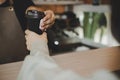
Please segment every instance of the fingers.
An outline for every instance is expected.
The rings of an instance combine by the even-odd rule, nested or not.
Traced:
[[[40,25],[40,29],[43,31],[47,31],[45,30],[49,28],[55,23],[51,23],[47,24],[44,24],[42,28]],[[41,23],[42,23],[42,22],[41,21]]]
[[[38,39],[42,39],[47,40],[47,34],[48,33],[44,32],[40,35],[32,31],[28,30],[26,30],[25,33],[26,34],[25,37],[27,41],[30,41],[32,39],[36,39],[37,40]],[[34,40],[34,41],[35,41],[36,40]]]
[[[39,7],[33,6],[31,6],[27,8],[26,12],[26,14],[28,10],[35,10],[40,11],[44,11],[45,15],[46,16],[42,19],[41,19],[39,28],[43,31],[45,31],[45,30],[53,25],[55,20],[55,16],[53,12],[54,11],[48,10],[45,11]]]
[[[29,42],[31,41],[27,41],[30,39],[26,36],[25,35],[26,41],[27,49],[30,50],[30,43]]]
[[[51,18],[51,19],[54,19],[54,15],[55,16],[53,12],[54,11],[48,10],[44,11],[44,12],[46,16],[47,17],[44,17],[43,21],[45,21]],[[54,20],[52,20],[52,21],[53,21]]]
[[[25,32],[26,35],[30,33],[30,30],[27,29]]]
[[[30,50],[30,46],[29,35],[30,31],[28,30],[26,30],[25,33],[26,34],[25,37],[26,41],[27,49]]]
[[[47,34],[48,33],[44,32],[40,35],[34,32],[27,29],[26,31],[25,29],[25,33],[26,35],[25,36],[29,35],[34,36],[47,36]]]
[[[38,27],[42,30],[44,30],[48,28],[52,25],[53,25],[55,20],[55,16],[54,13],[50,10],[48,10],[44,12],[46,16],[42,19],[41,19],[40,23],[40,27]]]
[[[26,35],[31,35],[31,36],[36,34],[36,33],[27,29],[25,32]]]

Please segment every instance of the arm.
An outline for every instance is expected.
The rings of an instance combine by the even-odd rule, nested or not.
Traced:
[[[26,9],[31,6],[34,6],[34,2],[33,4],[32,0],[13,0],[13,6],[17,17],[19,21],[22,28],[22,30],[26,30],[26,25],[27,27],[26,23],[26,19],[25,14]]]
[[[108,71],[104,70],[103,71],[99,71],[96,73],[89,76],[89,78],[85,78],[69,70],[64,70],[57,65],[57,64],[49,55],[49,53],[47,45],[47,40],[46,33],[44,33],[41,35],[39,35],[35,33],[28,30],[26,32],[26,41],[27,47],[30,51],[30,55],[27,56],[24,61],[22,68],[18,77],[18,80],[105,80],[103,79],[110,80],[120,80],[118,79]]]
[[[60,80],[58,79],[63,80],[69,79],[74,80],[79,80],[79,76],[70,71],[63,71],[56,63],[49,55],[48,47],[47,46],[47,42],[46,33],[41,34],[43,35],[38,35],[35,33],[28,30],[26,32],[26,41],[27,47],[30,51],[30,55],[27,56],[24,61],[22,68],[18,77],[18,80]],[[68,77],[71,76],[73,77]]]
[[[41,7],[36,7],[34,3],[33,4],[32,0],[12,0],[14,1],[13,4],[14,9],[17,17],[20,23],[23,30],[24,32],[26,29],[27,24],[26,26],[26,24],[27,20],[25,16],[25,14],[26,10],[33,9],[34,6],[34,10],[35,9],[43,11],[43,9],[39,8]],[[46,28],[52,27],[50,26],[54,24],[55,17],[53,11],[49,10],[45,10],[47,11],[44,11],[45,15],[45,17],[41,20],[40,25],[40,29],[43,30],[48,29]]]

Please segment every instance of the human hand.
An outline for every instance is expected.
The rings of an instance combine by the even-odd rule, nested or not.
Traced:
[[[48,10],[44,11],[44,12],[46,16],[42,19],[41,18],[40,27],[39,28],[44,31],[45,30],[53,25],[55,20],[55,16],[53,12],[54,11]]]
[[[43,42],[47,42],[45,43],[49,42],[47,40],[47,36],[46,32],[42,32],[44,33],[40,35],[32,31],[28,30],[25,31],[26,36],[25,34],[26,41],[27,49],[30,50],[32,49],[34,43],[39,42],[37,43]]]
[[[45,11],[39,7],[31,6],[25,11],[32,10],[34,10],[43,11],[45,15],[46,16],[42,19],[41,19],[39,28],[43,31],[44,31],[48,28],[49,28],[53,25],[55,20],[55,16],[52,10],[47,10]]]

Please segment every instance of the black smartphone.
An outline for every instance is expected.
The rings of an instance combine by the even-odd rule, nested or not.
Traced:
[[[44,12],[43,12],[36,10],[28,10],[26,14],[27,22],[27,29],[28,29],[37,33],[38,34],[42,34],[43,32],[43,31],[39,29],[40,20],[44,17],[45,17],[45,16]]]

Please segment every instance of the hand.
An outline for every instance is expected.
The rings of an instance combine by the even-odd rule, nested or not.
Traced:
[[[44,12],[46,16],[42,19],[41,18],[40,27],[39,28],[44,31],[45,30],[53,25],[55,20],[55,16],[53,12],[54,11],[48,10],[44,11]]]
[[[26,30],[25,32],[26,36],[25,34],[27,48],[29,50],[31,50],[33,44],[37,42],[43,41],[47,43],[48,41],[47,40],[47,36],[46,32],[42,32],[44,33],[41,35],[36,34],[36,33],[29,30]]]
[[[42,19],[41,19],[39,28],[44,31],[48,28],[52,26],[53,25],[55,20],[55,16],[53,12],[54,11],[48,10],[45,11],[39,7],[31,6],[25,11],[30,10],[34,10],[43,11],[45,13],[45,17]]]

